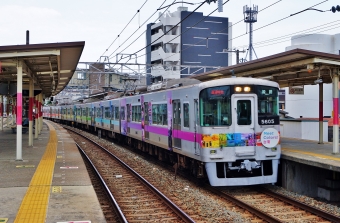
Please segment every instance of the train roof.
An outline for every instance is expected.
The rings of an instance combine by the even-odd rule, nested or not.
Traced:
[[[279,84],[276,82],[271,81],[263,79],[247,77],[248,78],[242,77],[236,77],[234,78],[226,78],[208,81],[200,83],[199,86],[203,88],[208,87],[222,85],[236,85],[240,84],[251,85],[262,85],[275,87],[279,88]]]

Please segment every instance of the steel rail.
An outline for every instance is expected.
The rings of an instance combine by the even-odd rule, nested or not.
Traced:
[[[68,127],[65,126],[63,127],[85,138],[93,143],[99,147],[110,155],[115,159],[123,166],[133,173],[134,176],[136,177],[156,195],[162,199],[167,205],[170,208],[185,222],[191,223],[195,223],[195,221],[189,216],[180,208],[156,188],[129,166],[124,162],[112,153],[102,146],[96,142],[89,138],[79,133]]]
[[[320,209],[316,208],[312,206],[288,197],[274,192],[267,189],[263,187],[257,186],[256,189],[257,190],[263,193],[287,203],[294,206],[309,212],[315,215],[323,218],[328,220],[332,222],[340,222],[340,217],[324,211]]]
[[[205,186],[208,190],[225,199],[230,201],[240,207],[245,209],[253,214],[257,216],[263,220],[273,223],[279,223],[284,222],[279,219],[267,214],[259,209],[252,206],[242,201],[227,193],[223,192],[219,189],[213,187],[209,185],[205,185]]]
[[[83,150],[77,142],[76,144],[77,146],[79,151],[81,152],[90,164],[100,181],[102,185],[105,189],[106,194],[108,195],[109,199],[114,207],[115,207],[117,212],[116,212],[121,222],[128,223],[128,222],[119,205],[115,199],[107,185],[97,169],[90,159]]]

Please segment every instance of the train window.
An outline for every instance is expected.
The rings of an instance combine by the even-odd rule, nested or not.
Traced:
[[[189,119],[190,121],[189,116],[189,103],[183,103],[183,115],[184,123],[184,127],[188,127],[189,129]]]
[[[121,120],[125,120],[125,107],[123,106],[121,106],[120,114]]]
[[[77,116],[81,116],[81,108],[77,108]]]
[[[139,105],[137,106],[132,106],[132,121],[137,122],[141,122],[141,106]]]
[[[101,107],[97,107],[96,110],[97,110],[96,113],[96,117],[101,118],[102,118],[102,111]]]
[[[152,122],[153,124],[162,125],[167,125],[167,104],[154,104],[156,105],[152,105]]]
[[[149,102],[144,102],[144,121],[147,125],[149,121],[149,111],[150,113],[149,108]]]
[[[114,108],[114,118],[115,120],[119,120],[119,107],[117,106],[115,107]]]
[[[220,87],[215,87],[204,89],[200,92],[199,104],[200,108],[200,122],[201,126],[229,126],[232,124],[231,117],[231,105],[230,90],[230,86],[218,86]]]
[[[249,100],[238,100],[237,103],[237,124],[240,125],[249,125],[252,123],[251,116],[251,101]]]
[[[104,118],[106,119],[110,119],[111,117],[110,107],[105,107],[104,110],[105,110],[104,113]]]
[[[86,108],[82,108],[82,116],[87,116]]]
[[[277,116],[278,114],[279,106],[278,93],[278,89],[273,87],[263,86],[258,86],[257,97],[258,95],[258,116]]]

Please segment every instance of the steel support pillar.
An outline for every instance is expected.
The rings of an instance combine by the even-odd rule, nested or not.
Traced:
[[[320,83],[319,86],[319,144],[323,144],[323,83]]]
[[[35,137],[33,138],[37,139],[38,137],[38,120],[39,116],[38,109],[38,96],[35,96]]]
[[[23,79],[22,66],[23,66],[22,61],[18,61],[17,70],[17,105],[16,109],[17,109],[16,115],[17,113],[16,128],[16,160],[18,160],[22,161],[22,83]]]
[[[333,84],[333,152],[334,154],[338,154],[339,152],[339,114],[338,110],[339,102],[339,86],[338,88],[339,78],[337,69],[333,69],[332,72],[333,79],[332,77]]]
[[[29,109],[28,113],[29,123],[29,141],[28,145],[31,146],[33,146],[33,113],[34,95],[34,83],[33,79],[30,79],[29,84]]]

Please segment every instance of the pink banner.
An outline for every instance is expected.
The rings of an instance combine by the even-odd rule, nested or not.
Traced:
[[[338,108],[339,102],[339,98],[333,98],[333,125],[339,125],[339,115]]]
[[[16,108],[17,112],[16,111],[17,116],[16,117],[17,121],[17,125],[22,125],[22,93],[19,93],[18,91],[17,96],[17,104]]]

